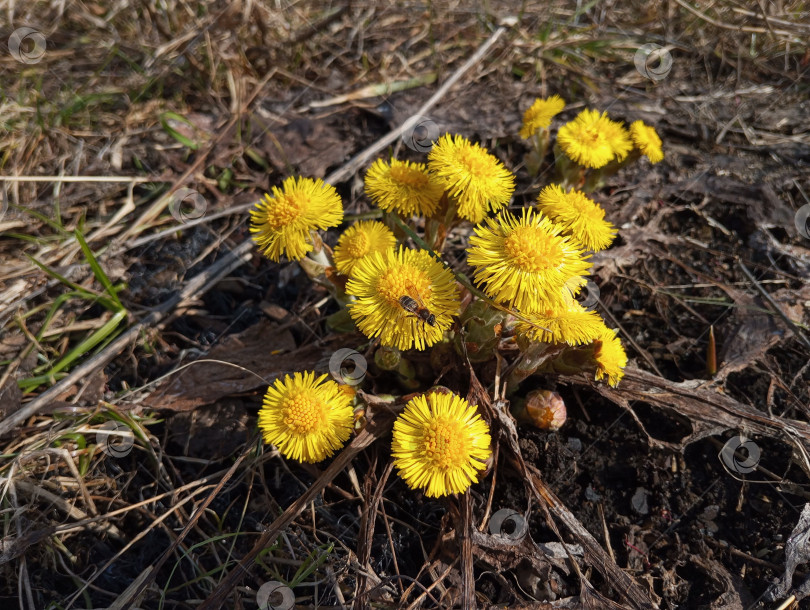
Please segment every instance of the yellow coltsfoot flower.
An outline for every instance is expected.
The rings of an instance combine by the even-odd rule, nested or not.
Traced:
[[[632,144],[626,131],[620,123],[610,120],[605,113],[594,110],[584,109],[571,121],[562,126],[558,131],[557,142],[568,157],[580,165],[596,169],[606,165],[615,158],[622,161],[632,148]]]
[[[443,186],[436,182],[427,170],[424,164],[392,159],[389,164],[379,158],[369,169],[365,178],[365,192],[381,209],[405,216],[420,215],[429,216],[434,213],[444,192]]]
[[[432,392],[413,398],[395,422],[393,429],[392,455],[399,474],[411,489],[423,489],[428,497],[438,497],[454,493],[464,493],[472,483],[477,483],[479,474],[484,469],[491,454],[489,429],[487,424],[470,404],[458,395]]]
[[[600,380],[607,377],[610,387],[616,387],[623,376],[628,359],[617,332],[604,325],[596,339],[594,353],[594,358],[597,363],[595,379]]]
[[[494,156],[485,149],[459,135],[444,134],[432,148],[429,154],[429,168],[435,175],[437,180],[456,202],[458,215],[475,223],[481,222],[489,210],[497,211],[506,205],[510,200],[515,187],[515,176]]]
[[[608,141],[602,114],[596,110],[584,109],[571,121],[560,127],[557,136],[557,142],[565,154],[574,161],[587,167],[598,168],[607,164],[614,156],[613,149]]]
[[[642,120],[636,120],[630,126],[630,133],[633,141],[642,154],[646,155],[651,163],[656,163],[663,160],[664,156],[662,148],[662,142],[656,131],[653,127],[646,125]]]
[[[459,293],[452,273],[425,251],[401,248],[370,254],[357,264],[346,287],[346,293],[357,298],[347,305],[350,315],[360,331],[370,338],[379,337],[381,345],[404,350],[414,348],[421,350],[440,341],[460,308]]]
[[[476,227],[468,249],[468,263],[476,269],[474,278],[477,283],[485,285],[483,289],[486,294],[497,302],[518,308],[522,313],[528,313],[563,307],[570,292],[565,286],[578,285],[576,277],[586,274],[590,264],[579,248],[573,244],[571,238],[560,236],[562,228],[534,211],[524,209],[520,218],[506,211]]]
[[[557,94],[545,99],[540,98],[536,99],[530,108],[525,111],[523,118],[523,123],[519,134],[521,138],[526,139],[530,138],[539,129],[546,129],[550,126],[552,118],[563,110],[565,106],[565,101]]]
[[[596,339],[604,327],[603,320],[597,312],[587,310],[578,303],[572,299],[567,307],[524,314],[525,320],[518,320],[515,329],[518,334],[526,336],[535,342],[550,343],[565,343],[573,346],[590,343]]]
[[[275,445],[285,457],[302,462],[315,463],[333,455],[335,451],[341,448],[349,437],[354,424],[354,415],[351,396],[342,390],[335,381],[327,380],[327,375],[322,375],[315,380],[315,372],[296,372],[293,376],[287,375],[283,380],[278,379],[268,388],[258,418],[258,424],[266,443]]]
[[[385,225],[378,221],[360,221],[347,229],[340,237],[334,251],[334,262],[339,273],[350,277],[355,267],[362,259],[371,254],[391,249],[396,245],[396,239],[392,231]]]
[[[613,150],[616,161],[622,161],[626,158],[628,154],[633,148],[633,143],[629,133],[622,123],[607,118],[606,113],[604,119],[606,137]]]
[[[250,231],[253,235],[253,240],[270,260],[278,262],[284,253],[290,260],[298,260],[313,249],[310,232],[317,229],[323,230],[339,225],[343,219],[343,209],[341,199],[333,186],[326,184],[320,179],[301,178],[289,177],[283,181],[281,189],[272,187],[272,196],[268,194],[250,211],[251,219]]]
[[[603,250],[610,246],[616,235],[616,228],[610,223],[604,220],[605,210],[598,204],[578,190],[566,191],[558,185],[549,185],[542,190],[539,195],[537,208],[553,221],[563,227],[580,247],[596,251]]]

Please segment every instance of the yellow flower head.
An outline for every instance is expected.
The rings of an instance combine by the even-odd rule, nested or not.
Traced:
[[[598,380],[608,377],[608,382],[611,387],[616,387],[624,374],[623,370],[626,366],[627,362],[627,355],[615,330],[609,329],[604,325],[596,339],[599,343],[594,352],[594,358],[597,363],[595,378]]]
[[[487,423],[476,413],[476,408],[458,395],[433,392],[412,399],[395,422],[393,429],[392,455],[399,474],[411,489],[424,489],[427,497],[438,497],[454,493],[464,493],[478,478],[491,454],[489,429]]]
[[[518,321],[516,325],[516,333],[529,337],[533,341],[548,343],[566,343],[570,345],[588,344],[595,340],[604,327],[603,321],[597,312],[587,310],[572,299],[567,306],[559,309],[551,309],[540,312],[524,314],[527,321]]]
[[[656,163],[662,160],[664,156],[662,149],[662,142],[654,128],[645,124],[640,120],[636,120],[630,126],[630,133],[635,144],[642,153],[647,156],[651,163]]]
[[[501,303],[516,307],[522,312],[534,312],[564,306],[564,289],[577,276],[584,275],[590,266],[583,254],[571,241],[570,237],[560,237],[562,228],[554,224],[547,218],[530,210],[523,209],[522,216],[517,217],[508,212],[503,212],[496,218],[488,218],[486,223],[476,227],[468,249],[468,263],[476,268],[475,277],[476,282],[486,284],[484,290],[488,296]]]
[[[434,180],[427,170],[424,164],[392,159],[390,164],[378,159],[369,169],[365,178],[365,192],[381,209],[398,213],[405,216],[419,215],[430,216],[435,211],[444,192],[444,188]]]
[[[600,168],[610,162],[613,158],[624,159],[633,146],[621,124],[610,120],[604,112],[600,114],[597,110],[583,109],[574,120],[567,123],[560,128],[557,137],[557,142],[568,157],[581,165],[593,168]]]
[[[356,266],[346,288],[346,293],[355,296],[356,300],[348,304],[349,313],[360,331],[370,338],[379,336],[381,345],[404,350],[414,347],[420,351],[440,341],[460,308],[459,293],[452,273],[425,251],[406,249],[400,246],[399,250],[390,249],[367,256]],[[425,317],[419,318],[420,311]]]
[[[519,134],[521,138],[525,139],[530,138],[539,129],[546,129],[550,126],[551,120],[554,116],[563,110],[565,106],[565,102],[560,96],[555,94],[546,99],[539,98],[535,100],[531,107],[524,113],[522,126]]]
[[[272,196],[267,193],[251,212],[251,231],[254,241],[268,258],[277,262],[284,252],[290,260],[299,260],[308,252],[312,250],[310,231],[339,225],[344,217],[341,199],[333,186],[326,184],[320,179],[288,177],[282,184],[282,188],[273,187]]]
[[[615,155],[616,159],[620,161],[624,160],[633,148],[633,144],[630,135],[621,122],[613,121],[605,117],[605,131],[606,137]]]
[[[360,221],[348,228],[340,237],[334,251],[334,259],[338,272],[350,277],[356,265],[364,258],[370,254],[390,249],[396,245],[396,239],[392,231],[385,225],[378,221]]]
[[[509,202],[515,187],[515,177],[499,160],[477,144],[473,144],[460,135],[444,134],[432,148],[428,156],[430,169],[436,176],[438,181],[458,205],[458,215],[475,223],[481,222],[489,210],[497,211]]]
[[[568,192],[558,185],[549,185],[540,192],[538,199],[538,208],[553,221],[563,227],[580,247],[596,251],[603,250],[610,246],[616,235],[616,229],[612,224],[604,220],[605,210],[598,204],[576,189]]]
[[[285,457],[303,462],[314,463],[331,456],[337,450],[341,448],[350,435],[354,419],[350,396],[341,390],[339,384],[323,375],[315,379],[315,372],[296,372],[294,376],[286,375],[284,380],[276,379],[273,385],[268,388],[258,418],[258,424],[265,442],[276,446]]]

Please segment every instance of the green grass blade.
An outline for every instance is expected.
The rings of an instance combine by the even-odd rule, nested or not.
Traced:
[[[29,255],[24,254],[30,261],[51,277],[70,287],[85,299],[102,304],[107,309],[111,311],[117,311],[122,307],[104,296],[91,291],[73,282],[56,271],[45,265]]]
[[[288,586],[293,589],[316,571],[320,566],[324,564],[331,554],[334,549],[334,544],[330,543],[326,548],[321,547],[314,549],[307,557],[291,580]]]
[[[49,326],[51,321],[61,306],[68,300],[73,297],[82,296],[71,290],[70,292],[64,293],[56,297],[45,318],[36,336],[37,341],[42,341],[43,337]]]
[[[105,341],[112,340],[117,333],[115,332],[121,321],[125,319],[128,312],[122,309],[116,312],[106,323],[78,345],[73,348],[54,365],[48,373],[25,379],[19,380],[18,385],[23,392],[32,391],[44,383],[54,382],[59,378],[66,376],[62,372],[82,356]]]
[[[187,119],[181,115],[173,112],[165,112],[160,115],[160,122],[162,127],[169,135],[182,144],[192,150],[196,150],[199,148],[199,144],[180,133],[169,124],[169,120],[177,121],[185,124],[196,130],[196,126]]]
[[[97,261],[92,251],[81,233],[77,230],[74,234],[96,278],[102,285],[113,300],[117,304],[119,309],[125,309],[122,304],[112,283]]]
[[[110,336],[120,323],[127,315],[127,310],[119,310],[100,328],[89,337],[68,352],[52,369],[50,373],[57,373],[63,370],[69,366],[80,357],[95,347]]]

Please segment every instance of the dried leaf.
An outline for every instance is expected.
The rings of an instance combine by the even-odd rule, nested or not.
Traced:
[[[294,339],[289,331],[279,332],[279,325],[266,319],[240,333],[227,337],[206,356],[205,360],[220,360],[224,363],[203,362],[191,366],[180,371],[168,381],[160,385],[144,402],[148,406],[161,410],[186,411],[207,404],[212,404],[221,398],[256,391],[265,387],[276,378],[299,371],[312,370],[327,372],[329,356],[339,347],[351,345],[352,338],[338,337],[318,345],[309,345],[296,349]]]
[[[782,579],[767,590],[763,598],[767,601],[774,601],[785,598],[791,587],[793,575],[797,567],[810,561],[810,503],[804,505],[804,507],[797,523],[786,543],[785,550],[785,573]],[[798,588],[794,589],[793,593],[799,601],[810,593],[810,577],[807,577]]]

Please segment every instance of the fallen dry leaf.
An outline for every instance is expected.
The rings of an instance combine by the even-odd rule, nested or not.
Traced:
[[[211,404],[224,397],[253,392],[264,388],[276,378],[299,371],[312,370],[327,372],[329,358],[336,349],[352,345],[353,337],[339,336],[318,344],[310,344],[296,349],[294,338],[288,330],[280,331],[277,323],[265,319],[241,333],[227,337],[210,351],[204,360],[222,360],[222,363],[202,362],[183,369],[159,386],[142,404],[155,409],[177,411],[187,411],[206,404]]]

